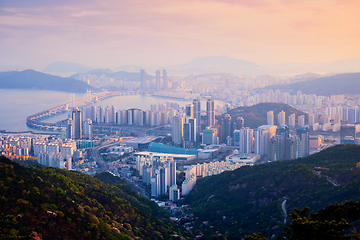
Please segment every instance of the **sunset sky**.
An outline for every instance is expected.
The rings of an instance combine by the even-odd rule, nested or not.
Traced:
[[[212,55],[217,56],[224,55],[261,64],[295,62],[307,63],[328,62],[360,56],[360,0],[354,0],[171,0],[111,0],[107,1],[85,0],[76,1],[72,0],[0,0],[0,70],[7,68],[34,68],[40,70],[53,61],[64,61],[80,63],[91,67],[114,68],[122,65],[135,64],[146,66],[166,66],[185,63],[196,57]]]

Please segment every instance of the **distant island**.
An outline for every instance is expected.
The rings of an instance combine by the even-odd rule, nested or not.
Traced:
[[[67,77],[65,78],[44,73],[40,72],[30,69],[22,71],[18,71],[0,72],[0,88],[17,89],[28,89],[47,90],[65,92],[73,92],[82,93],[88,90],[93,90],[94,88],[90,85],[82,81],[73,78]]]

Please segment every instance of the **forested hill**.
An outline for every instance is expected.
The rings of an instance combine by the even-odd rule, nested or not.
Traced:
[[[307,206],[313,211],[323,208],[330,204],[343,202],[347,200],[359,200],[360,178],[360,146],[352,145],[338,145],[308,157],[295,160],[285,160],[259,165],[243,167],[231,172],[227,172],[198,180],[194,188],[185,198],[182,204],[189,204],[195,217],[199,218],[198,222],[194,224],[194,228],[204,233],[207,238],[218,234],[229,239],[240,239],[246,235],[256,232],[263,232],[268,238],[274,234],[281,234],[284,226],[288,225],[290,218],[286,217],[281,205],[286,199],[285,208],[288,215],[295,208],[301,209]]]
[[[134,192],[121,183],[116,183],[110,185],[88,175],[54,168],[48,168],[36,166],[30,167],[24,167],[4,157],[0,157],[0,239],[27,238],[35,231],[41,239],[166,239],[180,239],[180,235],[188,238],[182,229],[169,220],[168,213],[160,208],[154,203]]]
[[[85,92],[88,90],[93,90],[92,86],[82,81],[67,77],[65,78],[44,73],[40,72],[30,69],[21,71],[4,72],[0,73],[0,88],[21,89],[27,89],[48,90],[64,92]]]
[[[226,114],[231,114],[232,121],[236,121],[236,117],[243,117],[245,122],[245,127],[256,128],[262,125],[267,125],[267,111],[273,111],[274,115],[274,124],[278,123],[277,122],[277,114],[282,111],[284,111],[286,116],[286,123],[290,114],[295,113],[296,117],[296,123],[297,121],[297,117],[301,115],[305,115],[305,122],[307,122],[307,114],[292,107],[286,104],[282,103],[260,103],[255,105],[247,107],[238,107],[231,110]]]
[[[313,94],[327,96],[341,94],[359,94],[360,84],[360,73],[359,72],[355,73],[344,73],[331,76],[322,77],[317,79],[289,84],[281,85],[276,85],[265,87],[268,89],[279,89],[283,91],[287,91],[293,94],[300,90],[303,94]]]

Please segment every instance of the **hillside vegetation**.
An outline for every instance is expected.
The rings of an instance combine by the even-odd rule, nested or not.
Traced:
[[[256,128],[262,125],[267,125],[267,111],[273,111],[274,115],[274,124],[278,123],[277,122],[277,114],[284,110],[286,118],[286,123],[288,120],[288,116],[295,112],[296,118],[297,123],[297,116],[304,115],[305,117],[305,122],[307,122],[307,114],[292,107],[286,104],[282,103],[261,103],[248,107],[238,107],[231,110],[226,114],[231,114],[232,121],[236,121],[236,117],[243,117],[245,122],[245,127]]]
[[[305,94],[314,94],[318,95],[327,96],[341,94],[359,94],[360,84],[360,73],[344,73],[342,74],[338,74],[336,75],[323,77],[313,80],[306,81],[283,85],[278,85],[266,87],[268,89],[279,89],[283,91],[288,91],[295,95],[298,90]]]
[[[285,227],[284,230],[283,235],[276,238],[278,240],[307,240],[311,239],[322,240],[356,240],[360,239],[360,201],[355,202],[351,200],[341,204],[332,204],[323,209],[313,214],[309,213],[309,207],[305,207],[303,210],[295,209],[294,213],[290,214],[292,221],[289,227]],[[263,238],[260,233],[254,233],[256,234],[246,236],[243,240],[266,240],[270,238]]]
[[[43,239],[175,239],[184,234],[180,228],[168,219],[168,213],[160,208],[154,203],[134,192],[121,183],[108,184],[90,176],[76,172],[72,172],[56,168],[48,168],[36,166],[30,167],[23,167],[6,158],[0,157],[0,239],[9,239],[20,238],[29,239],[30,233],[35,232]],[[99,178],[110,179],[106,174],[101,174]]]
[[[283,226],[289,225],[289,217],[285,217],[285,213],[282,208],[282,203],[286,200],[284,204],[288,215],[295,208],[301,209],[307,206],[313,211],[323,208],[330,204],[341,203],[351,199],[360,200],[360,146],[352,145],[339,145],[308,157],[295,160],[285,160],[259,165],[243,167],[231,172],[227,172],[214,176],[199,179],[193,190],[185,198],[181,203],[190,205],[192,212],[199,220],[193,224],[195,229],[204,233],[206,237],[216,236],[220,235],[229,239],[238,239],[254,232],[263,232],[264,236],[269,237],[274,234],[281,234]]]

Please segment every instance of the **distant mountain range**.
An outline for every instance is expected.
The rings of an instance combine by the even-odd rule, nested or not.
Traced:
[[[44,73],[30,69],[18,72],[17,71],[3,72],[0,73],[0,88],[25,89],[29,89],[48,90],[66,92],[85,92],[88,90],[92,90],[93,88],[92,86],[82,81],[77,80],[69,77],[65,78]]]
[[[212,73],[228,73],[237,75],[240,74],[256,74],[262,72],[262,68],[257,64],[253,62],[237,59],[226,56],[207,56],[203,57],[198,57],[185,64],[177,66],[172,69],[177,72],[186,73],[190,74],[193,73],[201,74]]]
[[[309,94],[313,94],[327,96],[339,94],[360,94],[360,73],[342,73],[344,74],[339,74],[331,76],[321,77],[313,80],[291,83],[293,84],[280,85],[276,85],[265,87],[268,89],[279,89],[283,91],[288,91],[294,93],[300,90],[302,93]]]
[[[85,66],[81,64],[68,62],[57,61],[51,63],[46,67],[43,70],[43,72],[50,73],[83,73],[93,69],[93,68]]]
[[[179,65],[165,67],[168,71],[168,73],[185,74],[198,74],[221,73],[229,73],[234,75],[247,74],[255,75],[272,74],[287,74],[313,72],[331,73],[360,72],[360,57],[355,58],[338,60],[333,62],[321,63],[316,64],[308,63],[295,63],[273,64],[269,64],[259,65],[253,62],[234,58],[227,56],[205,56],[203,57],[196,57],[187,63]],[[76,73],[84,73],[95,69],[78,63],[62,62],[58,61],[48,65],[43,71],[49,73],[61,74]],[[132,65],[124,65],[114,69],[115,71],[134,72],[139,72],[142,67],[150,73],[156,71],[156,68],[148,66]]]
[[[140,81],[140,68],[138,72],[127,72],[123,71],[113,72],[112,70],[108,69],[94,69],[82,74],[76,74],[69,76],[73,78],[78,78],[81,76],[79,75],[89,74],[99,76],[105,75],[105,76],[119,79],[123,80],[126,79],[130,81]],[[154,79],[155,77],[156,76],[150,75],[146,73],[146,80]]]
[[[356,57],[348,59],[343,59],[332,62],[320,63],[291,63],[269,64],[264,64],[263,67],[268,69],[275,73],[289,73],[312,72],[334,73],[355,72],[360,72],[360,57]]]
[[[241,239],[246,235],[255,232],[262,232],[265,236],[270,238],[273,234],[280,235],[283,230],[282,226],[287,226],[291,220],[288,215],[296,208],[301,209],[309,205],[311,212],[325,207],[329,204],[342,203],[348,200],[360,201],[359,189],[360,185],[360,169],[359,164],[360,146],[352,145],[339,145],[307,157],[294,160],[282,160],[259,165],[242,167],[234,171],[224,172],[218,175],[203,178],[198,180],[194,188],[179,204],[189,204],[196,220],[187,225],[193,227],[194,232],[203,232],[203,239]],[[325,238],[289,238],[293,239],[327,239]],[[221,238],[212,238],[212,236],[221,236]],[[358,216],[353,220],[358,220],[360,216]]]

